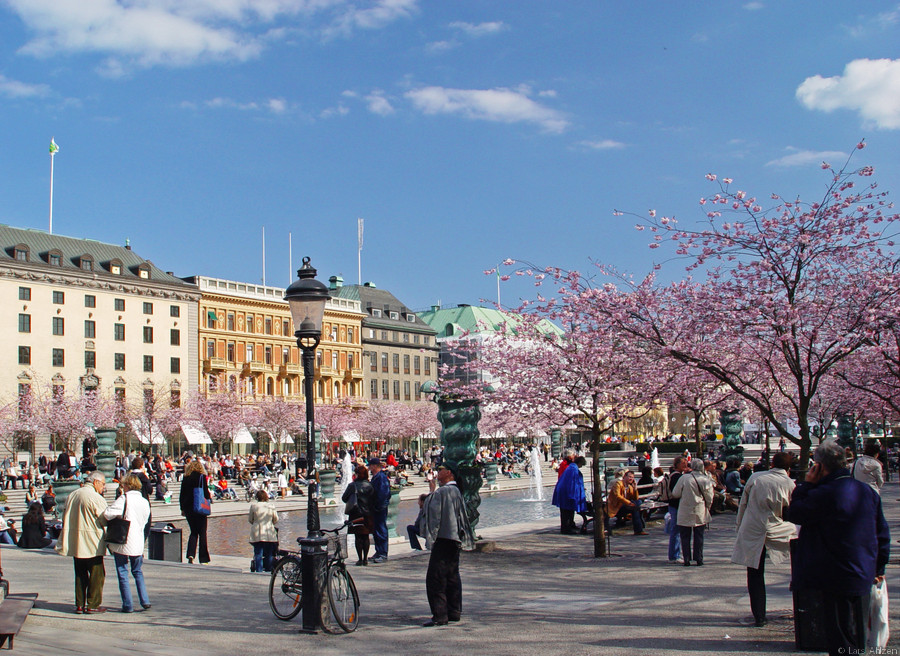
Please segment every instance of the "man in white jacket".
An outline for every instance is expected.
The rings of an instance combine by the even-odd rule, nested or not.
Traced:
[[[774,455],[771,470],[754,473],[748,480],[742,495],[737,517],[737,535],[731,561],[747,567],[747,583],[755,626],[761,627],[766,625],[766,595],[764,569],[766,554],[776,564],[784,561],[789,553],[789,544],[796,534],[795,525],[783,519],[784,513],[790,502],[795,483],[788,475],[793,458],[788,452],[779,452]]]

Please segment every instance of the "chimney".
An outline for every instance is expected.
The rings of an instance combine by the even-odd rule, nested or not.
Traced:
[[[332,290],[336,290],[341,288],[343,284],[343,280],[342,276],[331,276],[329,279],[330,286],[328,287]]]

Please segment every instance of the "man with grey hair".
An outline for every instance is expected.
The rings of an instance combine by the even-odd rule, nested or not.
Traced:
[[[873,583],[883,580],[890,549],[890,533],[882,511],[881,496],[869,486],[853,478],[846,466],[845,450],[832,439],[818,446],[813,456],[814,462],[805,479],[793,492],[787,519],[800,527],[792,568],[792,590],[821,594],[824,613],[824,629],[830,654],[864,653],[866,647],[869,598]]]
[[[73,557],[75,574],[75,614],[89,614],[106,612],[106,608],[101,606],[105,573],[103,558],[106,548],[104,537],[104,528],[106,524],[103,514],[108,505],[102,495],[105,489],[105,475],[99,471],[93,471],[85,477],[83,486],[68,496],[62,518],[63,525],[57,545],[57,550],[60,555]]]

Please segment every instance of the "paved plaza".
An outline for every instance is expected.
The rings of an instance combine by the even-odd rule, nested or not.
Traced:
[[[559,536],[554,520],[479,530],[484,539],[497,541],[495,552],[462,554],[461,563],[464,591],[464,620],[457,626],[425,629],[420,624],[430,616],[423,585],[428,553],[416,554],[406,546],[392,544],[391,560],[381,566],[350,567],[361,595],[360,628],[354,635],[299,635],[300,621],[280,622],[267,607],[267,576],[248,572],[246,559],[214,555],[212,566],[145,561],[144,569],[153,609],[128,615],[117,612],[119,597],[111,558],[107,558],[104,600],[111,612],[87,617],[73,614],[73,562],[48,551],[28,552],[4,545],[0,554],[11,592],[39,592],[39,600],[15,642],[15,650],[22,654],[230,654],[491,654],[517,656],[532,654],[691,654],[695,653],[780,654],[794,651],[787,565],[767,567],[770,617],[775,620],[763,629],[750,627],[744,568],[729,563],[734,536],[734,513],[714,516],[706,545],[706,566],[699,568],[666,563],[666,536],[658,525],[650,527],[651,536],[639,537],[618,530],[612,539],[613,558],[594,560],[589,536]],[[900,492],[895,481],[884,488],[885,510],[894,535],[900,537]],[[894,627],[900,607],[897,557],[887,569]]]

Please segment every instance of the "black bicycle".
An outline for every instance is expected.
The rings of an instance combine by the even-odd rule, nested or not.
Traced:
[[[352,523],[348,520],[336,528],[323,530],[328,539],[328,558],[325,582],[325,595],[328,600],[328,609],[322,608],[322,626],[326,631],[336,632],[335,622],[344,632],[353,632],[358,626],[359,596],[355,585],[345,563],[347,556],[347,535],[345,529]],[[269,604],[276,618],[287,621],[297,616],[302,607],[302,572],[300,552],[284,551],[283,556],[273,568],[269,586]]]

